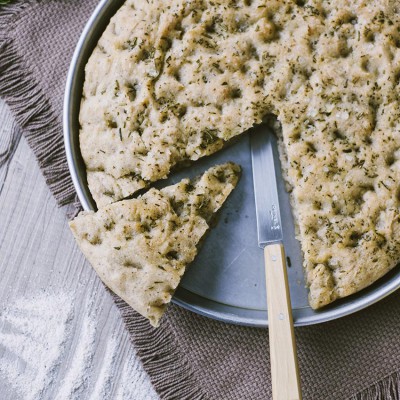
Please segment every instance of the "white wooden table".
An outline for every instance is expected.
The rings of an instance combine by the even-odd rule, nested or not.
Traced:
[[[24,138],[19,135],[12,117],[4,102],[0,99],[0,396],[1,400],[34,399],[90,399],[97,400],[106,399],[153,400],[157,397],[135,354],[118,311],[96,275],[79,251],[68,228],[65,208],[58,208],[45,183],[33,155]],[[12,147],[14,139],[15,151],[7,160],[6,155]]]

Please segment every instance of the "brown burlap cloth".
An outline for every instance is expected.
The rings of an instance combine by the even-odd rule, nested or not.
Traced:
[[[49,186],[60,205],[73,204],[75,197],[64,155],[61,120],[63,95],[67,69],[81,30],[96,5],[96,1],[49,0],[14,2],[0,9],[0,95],[7,101],[36,156]],[[228,325],[201,317],[172,305],[165,316],[159,329],[154,329],[123,302],[115,298],[136,349],[157,391],[163,399],[215,399],[219,400],[248,399],[266,399],[271,397],[267,330]],[[315,326],[296,329],[302,385],[305,399],[399,399],[400,355],[400,296],[396,293],[368,309],[339,320]]]

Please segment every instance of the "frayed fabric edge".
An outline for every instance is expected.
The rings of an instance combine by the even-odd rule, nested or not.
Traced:
[[[191,366],[187,357],[178,346],[176,337],[168,323],[162,320],[160,326],[157,328],[152,327],[148,321],[137,313],[125,302],[113,293],[114,300],[120,311],[135,346],[136,350],[147,373],[148,373],[152,383],[161,399],[166,400],[178,399],[181,400],[205,400],[210,398],[201,387]]]
[[[400,400],[400,370],[387,376],[378,382],[374,384],[355,395],[348,399],[351,400]]]
[[[13,44],[13,40],[8,37],[0,37],[0,94],[10,108],[29,145],[35,154],[45,180],[56,200],[59,206],[67,205],[75,200],[75,192],[69,172],[65,155],[62,131],[59,121],[53,111],[49,102],[36,83],[31,72],[17,52]],[[18,17],[19,13],[32,4],[28,2],[11,4],[0,8],[0,31],[5,32]]]

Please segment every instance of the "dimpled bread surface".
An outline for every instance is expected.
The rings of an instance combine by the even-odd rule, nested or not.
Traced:
[[[166,177],[174,166],[186,160],[193,160],[221,149],[225,142],[247,130],[269,114],[274,114],[279,122],[280,152],[286,180],[289,187],[303,253],[311,307],[317,308],[364,288],[393,268],[400,260],[399,220],[400,130],[399,84],[400,78],[400,2],[388,0],[364,1],[357,0],[315,1],[298,0],[190,1],[128,0],[111,20],[87,64],[80,116],[80,144],[87,169],[89,186],[95,200],[101,206],[129,195],[153,181]]]

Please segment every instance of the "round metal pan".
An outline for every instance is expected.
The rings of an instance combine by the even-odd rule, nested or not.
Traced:
[[[226,203],[219,217],[219,222],[207,237],[196,260],[192,263],[174,296],[173,302],[197,313],[226,322],[251,326],[264,327],[268,325],[265,290],[263,259],[263,252],[257,245],[257,237],[251,163],[248,137],[244,134],[238,141],[221,152],[201,160],[190,167],[175,174],[169,179],[157,184],[164,185],[173,183],[186,176],[190,177],[200,173],[210,166],[228,160],[232,160],[242,165],[243,174],[238,186]],[[64,114],[63,118],[65,145],[68,163],[73,182],[82,205],[87,210],[96,208],[87,186],[85,167],[80,154],[78,117],[84,77],[84,67],[92,51],[110,19],[122,4],[123,0],[102,0],[97,7],[83,30],[72,59],[67,79],[64,102]],[[306,289],[301,265],[294,265],[288,269],[294,321],[296,326],[309,325],[335,319],[365,308],[396,290],[400,285],[400,269],[396,268],[370,287],[345,299],[338,301],[319,311],[312,310],[308,305]]]

